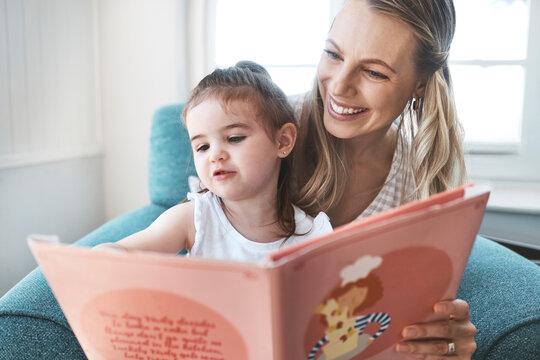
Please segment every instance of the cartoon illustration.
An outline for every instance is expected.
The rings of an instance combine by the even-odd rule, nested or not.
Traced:
[[[368,255],[360,258],[353,264],[342,269],[340,275],[342,279],[341,285],[335,288],[327,299],[316,307],[315,314],[323,315],[321,319],[326,328],[325,334],[315,345],[308,356],[308,360],[314,360],[318,352],[323,352],[316,360],[347,360],[361,353],[387,329],[391,320],[389,315],[385,313],[374,313],[367,315],[361,315],[361,311],[370,307],[382,298],[383,289],[380,279],[375,275],[369,273],[382,264],[382,257],[373,257]],[[366,325],[374,321],[380,325],[379,330],[373,335],[364,332]]]

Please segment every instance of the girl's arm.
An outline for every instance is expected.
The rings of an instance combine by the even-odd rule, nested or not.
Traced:
[[[145,229],[124,238],[114,243],[106,243],[100,244],[94,247],[95,250],[129,251],[150,251],[176,254],[185,248],[190,249],[194,238],[195,229],[193,217],[194,207],[193,202],[187,202],[172,207],[159,216],[152,224]]]

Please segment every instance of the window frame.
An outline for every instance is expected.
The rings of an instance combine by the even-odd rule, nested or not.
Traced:
[[[465,158],[469,179],[473,181],[488,182],[506,187],[511,186],[525,186],[540,190],[540,142],[534,139],[540,135],[540,121],[535,121],[540,115],[540,103],[537,99],[540,93],[540,67],[534,65],[540,63],[540,42],[532,40],[535,34],[540,33],[540,1],[529,1],[529,14],[530,18],[528,31],[527,56],[525,60],[452,60],[450,64],[487,66],[500,65],[519,65],[524,67],[525,75],[522,118],[521,141],[518,145],[486,145],[470,143],[465,144],[466,153]],[[193,56],[190,63],[198,65],[191,70],[190,86],[195,86],[199,79],[214,68],[215,46],[213,34],[215,30],[213,19],[217,16],[216,11],[216,0],[191,0],[190,4],[199,3],[199,10],[197,14],[190,12],[190,38],[187,42],[205,50],[188,52]],[[332,18],[339,9],[344,0],[328,0],[331,4]],[[201,26],[206,30],[201,32]]]
[[[473,144],[466,144],[467,148],[466,161],[470,179],[478,179],[489,180],[495,183],[506,184],[517,182],[538,184],[540,180],[540,143],[534,139],[540,135],[540,121],[535,121],[540,115],[540,102],[538,98],[540,94],[540,69],[535,65],[540,63],[540,42],[534,40],[534,34],[540,33],[540,1],[529,1],[529,23],[526,60],[486,61],[468,61],[464,60],[452,61],[453,64],[489,66],[496,65],[519,65],[524,67],[525,77],[522,114],[521,142],[517,147],[490,146],[483,150],[479,145],[474,148]]]

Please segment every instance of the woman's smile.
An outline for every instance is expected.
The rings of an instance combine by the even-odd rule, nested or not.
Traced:
[[[329,93],[326,103],[329,104],[328,109],[329,115],[330,115],[338,120],[353,120],[357,119],[361,116],[368,114],[369,109],[364,107],[355,107],[336,101]]]

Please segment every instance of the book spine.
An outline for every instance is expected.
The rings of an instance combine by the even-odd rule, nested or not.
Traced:
[[[272,343],[273,355],[270,359],[281,359],[285,360],[288,359],[284,346],[285,345],[284,336],[286,336],[287,331],[283,328],[284,324],[283,319],[283,284],[281,276],[282,267],[276,267],[274,268],[270,268],[268,273],[269,277],[269,295],[271,308],[270,311],[272,330]]]

